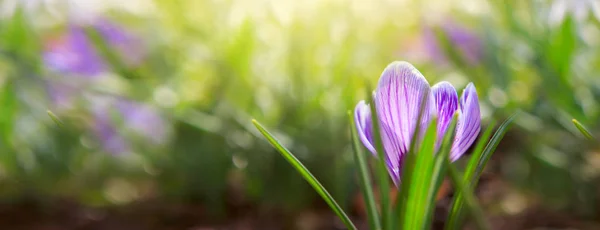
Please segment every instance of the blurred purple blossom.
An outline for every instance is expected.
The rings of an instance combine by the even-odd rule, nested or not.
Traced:
[[[447,20],[440,24],[440,28],[455,50],[460,53],[461,57],[463,57],[467,64],[472,65],[477,65],[483,57],[483,46],[481,38],[473,31],[468,28],[456,23],[451,20]],[[430,26],[426,26],[423,30],[423,38],[425,52],[427,53],[429,58],[436,62],[444,64],[448,62],[448,58],[434,31],[434,28]]]
[[[116,107],[123,117],[123,123],[133,131],[143,135],[155,143],[163,143],[165,139],[166,133],[165,123],[157,111],[150,106],[126,100],[120,100],[116,103]]]
[[[104,150],[110,153],[117,154],[124,153],[129,151],[129,147],[122,135],[120,135],[117,129],[112,121],[110,112],[105,110],[97,110],[93,112],[94,118],[94,125],[93,129]]]
[[[77,100],[85,100],[90,106],[93,124],[91,129],[106,152],[117,154],[130,151],[129,134],[142,137],[156,144],[164,143],[166,136],[166,122],[156,110],[147,105],[115,96],[96,95],[85,88],[89,85],[95,84],[94,79],[100,77],[102,73],[110,71],[109,65],[103,59],[92,42],[87,36],[85,31],[86,27],[91,26],[97,31],[111,49],[117,53],[126,66],[132,67],[140,63],[145,55],[140,39],[134,36],[119,26],[106,20],[99,20],[89,25],[70,25],[63,35],[48,41],[43,56],[44,63],[47,68],[58,73],[59,79],[49,82],[47,87],[50,99],[56,107],[58,113],[62,109],[72,109]]]
[[[130,150],[130,148],[125,137],[125,133],[144,138],[154,144],[162,144],[166,141],[167,135],[167,129],[165,120],[158,111],[150,106],[125,99],[112,97],[99,99],[92,107],[92,111],[95,122],[94,131],[106,151],[115,154],[126,152]]]
[[[99,53],[91,40],[86,36],[85,27],[91,27],[97,30],[106,43],[117,53],[126,66],[133,66],[140,63],[144,55],[143,49],[140,45],[140,40],[122,28],[105,20],[100,20],[90,25],[79,25],[73,24],[69,26],[65,34],[55,39],[49,41],[46,45],[43,57],[45,64],[49,69],[63,73],[75,74],[87,77],[93,77],[110,69]]]

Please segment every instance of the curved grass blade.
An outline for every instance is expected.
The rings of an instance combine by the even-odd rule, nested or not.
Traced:
[[[492,154],[494,153],[500,142],[512,124],[514,120],[518,114],[518,112],[512,115],[503,122],[493,136],[481,155],[478,162],[477,169],[472,179],[473,187],[475,186],[479,179]]]
[[[579,131],[589,140],[595,140],[594,136],[577,120],[576,119],[572,119],[573,124],[574,124]]]
[[[407,209],[411,200],[410,194],[411,194],[410,190],[412,186],[413,176],[413,171],[415,168],[417,157],[417,138],[412,138],[408,153],[406,153],[402,161],[401,172],[401,181],[399,194],[397,195],[393,214],[398,217],[394,223],[394,229],[398,229],[401,226],[406,229],[413,229],[412,225],[415,218],[415,213],[407,212]],[[420,99],[420,109],[418,115],[417,120],[420,121],[423,115],[427,96],[425,96]],[[415,128],[413,131],[413,137],[420,136],[421,124],[422,123],[418,121]]]
[[[435,156],[435,144],[437,136],[437,122],[432,122],[428,127],[422,142],[420,143],[421,147],[418,152],[419,153],[411,151],[414,159],[412,167],[411,173],[405,176],[411,178],[408,188],[408,195],[406,208],[406,212],[404,212],[404,229],[420,229],[423,223],[426,213],[426,209],[429,205],[426,203],[429,189],[431,188],[430,183],[432,178],[434,158]]]
[[[469,182],[463,183],[458,171],[456,169],[451,163],[449,159],[446,159],[446,162],[450,177],[451,181],[457,192],[457,194],[461,194],[465,201],[466,205],[468,208],[470,213],[474,219],[476,224],[478,228],[482,230],[486,230],[490,229],[490,228],[484,216],[483,217],[483,212],[481,208],[477,202],[472,190],[468,183]]]
[[[349,111],[348,114],[351,127],[351,131],[355,164],[357,166],[359,173],[360,185],[361,191],[363,195],[363,200],[365,201],[368,218],[369,228],[376,230],[381,229],[381,225],[373,192],[372,188],[372,184],[370,176],[369,171],[367,160],[359,142],[358,136],[355,123],[351,111]]]
[[[493,129],[493,124],[489,126],[482,136],[478,143],[468,164],[463,178],[463,182],[466,182],[470,181],[469,189],[475,188],[484,169],[492,154],[508,130],[518,113],[512,115],[500,125],[498,129],[487,144],[484,150],[483,147]],[[463,217],[463,211],[464,199],[461,194],[455,194],[449,214],[446,222],[445,229],[450,230],[461,229]]]
[[[440,148],[440,150],[434,157],[434,161],[432,167],[432,178],[431,178],[425,202],[426,208],[424,211],[424,221],[420,229],[431,229],[431,224],[436,201],[436,197],[438,193],[443,181],[444,181],[447,169],[445,163],[448,158],[450,154],[454,138],[456,134],[455,130],[458,118],[458,112],[453,118],[447,130],[450,130],[444,135],[444,139]]]
[[[65,127],[64,126],[64,123],[52,112],[53,111],[47,110],[47,113],[52,120],[61,128]]]
[[[495,121],[492,121],[484,132],[480,138],[470,159],[464,172],[463,179],[463,183],[468,181],[472,178],[476,171],[479,159],[484,151],[482,151],[491,135],[494,129],[495,125]],[[446,229],[449,229],[450,226],[455,226],[459,227],[457,221],[462,221],[462,208],[464,201],[462,195],[457,194],[453,196],[453,197],[449,214],[446,224]]]
[[[279,141],[269,132],[257,121],[253,119],[252,121],[255,126],[273,147],[278,150],[281,154],[301,175],[315,190],[326,202],[335,213],[342,221],[348,229],[357,229],[352,222],[342,209],[333,198],[321,184],[309,171],[291,152],[281,145]]]

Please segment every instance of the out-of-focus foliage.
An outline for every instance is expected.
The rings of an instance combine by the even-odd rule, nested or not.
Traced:
[[[542,199],[551,208],[572,210],[581,215],[594,215],[600,171],[600,151],[585,142],[571,122],[574,117],[596,134],[600,128],[600,26],[598,4],[594,1],[493,1],[347,1],[339,0],[317,1],[234,0],[228,1],[161,0],[149,1],[46,1],[36,0],[6,11],[13,1],[4,2],[0,27],[0,196],[8,201],[18,197],[46,199],[69,197],[89,205],[123,204],[146,199],[160,199],[205,202],[218,214],[228,202],[249,202],[293,211],[308,206],[318,196],[275,151],[260,140],[250,121],[253,117],[270,127],[279,140],[294,153],[344,207],[356,190],[355,170],[351,166],[351,144],[346,114],[364,94],[364,88],[375,83],[384,67],[394,59],[412,62],[432,82],[448,80],[460,89],[470,80],[478,86],[484,121],[491,116],[501,121],[517,109],[524,110],[497,153],[498,171],[515,184],[522,193]],[[83,63],[87,65],[102,63],[97,71],[75,71],[74,60],[83,60],[81,48],[73,48],[72,30],[80,30],[89,50],[97,56]],[[118,37],[112,42],[110,33],[97,24],[101,21],[113,25],[134,42]],[[49,109],[65,123],[58,127],[47,114]],[[242,200],[232,198],[231,193],[242,194]]]

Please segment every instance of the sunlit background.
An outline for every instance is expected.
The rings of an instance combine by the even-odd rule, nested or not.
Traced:
[[[531,229],[538,227],[600,229],[600,148],[584,139],[571,122],[574,117],[600,136],[600,2],[593,0],[418,1],[398,0],[303,0],[0,0],[0,229],[334,229],[343,227],[309,185],[264,140],[249,122],[253,117],[263,123],[295,153],[354,218],[365,218],[355,200],[358,195],[356,173],[353,163],[347,114],[376,82],[385,66],[395,60],[409,61],[421,71],[431,84],[445,79],[461,89],[469,82],[475,82],[481,103],[484,128],[491,119],[502,120],[521,109],[520,115],[491,161],[476,193],[495,229]],[[50,110],[63,122],[60,126],[46,112]],[[438,205],[441,213],[447,205],[442,199]]]

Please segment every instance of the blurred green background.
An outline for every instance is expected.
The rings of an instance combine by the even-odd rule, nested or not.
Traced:
[[[100,229],[176,229],[192,229],[196,226],[236,229],[330,229],[340,225],[327,210],[308,184],[262,139],[249,121],[254,117],[273,131],[305,164],[343,206],[361,218],[354,201],[357,191],[346,112],[365,96],[365,88],[374,86],[383,68],[395,59],[413,63],[432,84],[446,79],[459,89],[474,81],[479,94],[485,128],[490,119],[502,120],[518,110],[522,111],[490,163],[487,181],[477,191],[491,220],[517,224],[511,227],[497,224],[498,229],[527,229],[539,226],[588,228],[600,218],[600,150],[596,144],[586,141],[571,122],[574,117],[599,136],[600,124],[600,2],[593,0],[476,1],[340,0],[153,0],[104,1],[100,0],[1,0],[0,5],[0,205],[0,228],[45,229],[30,222],[61,226],[53,229],[87,229],[123,215],[116,225]],[[65,124],[59,127],[45,111],[50,110]]]

